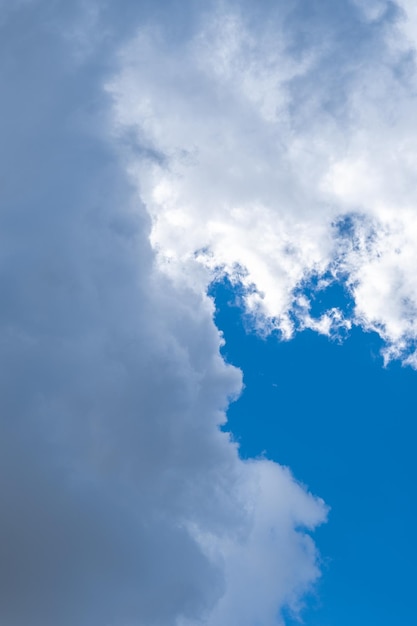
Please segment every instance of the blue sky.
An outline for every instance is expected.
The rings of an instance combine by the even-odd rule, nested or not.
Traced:
[[[283,343],[273,336],[263,340],[249,332],[248,320],[244,324],[235,291],[228,283],[219,283],[213,290],[217,308],[216,321],[225,334],[226,344],[223,350],[226,359],[244,370],[245,389],[240,399],[230,407],[228,426],[239,442],[242,454],[252,457],[264,454],[291,467],[297,478],[306,483],[313,492],[321,494],[331,507],[328,524],[316,533],[324,563],[323,578],[318,587],[318,594],[308,602],[309,609],[304,613],[304,623],[313,625],[388,624],[395,622],[412,623],[417,618],[413,596],[413,568],[417,547],[413,524],[416,513],[414,486],[416,471],[414,449],[415,427],[415,372],[396,363],[384,368],[380,354],[381,342],[376,334],[354,329],[342,343],[332,342],[309,331],[299,334],[293,341]]]
[[[288,626],[301,617],[308,626],[415,622],[412,585],[415,554],[414,388],[417,365],[417,223],[415,105],[417,90],[417,11],[411,0],[180,1],[112,0],[0,0],[0,195],[0,623],[14,626]]]

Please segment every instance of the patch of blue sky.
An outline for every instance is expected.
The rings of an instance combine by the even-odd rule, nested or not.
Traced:
[[[243,369],[245,387],[240,399],[229,408],[227,427],[239,443],[242,457],[249,458],[264,455],[290,467],[297,478],[307,483],[310,490],[324,498],[331,508],[328,524],[318,530],[315,536],[323,559],[323,576],[316,595],[308,600],[303,622],[308,626],[361,626],[417,623],[417,610],[414,600],[414,564],[417,558],[417,541],[414,530],[417,507],[415,484],[417,465],[415,453],[417,397],[415,393],[416,372],[393,361],[385,369],[380,353],[383,343],[377,334],[354,327],[344,342],[334,342],[309,330],[296,334],[292,341],[282,342],[275,334],[263,339],[251,331],[239,304],[239,291],[224,280],[211,287],[216,304],[216,323],[225,335],[224,358]],[[318,315],[329,306],[352,306],[342,285],[334,285],[313,297],[313,309]],[[291,615],[286,615],[286,624],[292,624]]]
[[[305,304],[301,307],[296,304],[300,300],[308,303],[308,315],[312,323],[317,323],[326,316],[330,319],[334,318],[334,313],[337,312],[337,320],[330,325],[327,335],[331,340],[342,341],[349,334],[354,317],[355,303],[348,281],[348,277],[340,275],[336,278],[330,270],[322,274],[315,274],[306,279],[294,293],[295,298],[293,308],[290,312],[290,317],[296,331],[305,330]]]
[[[344,317],[351,318],[353,313],[354,305],[354,301],[345,282],[333,280],[330,275],[321,277],[313,277],[309,283],[302,289],[301,293],[307,297],[310,303],[310,313],[313,318],[319,318],[324,314],[333,308],[340,310]],[[319,281],[325,281],[329,279],[329,283],[322,287],[318,285]]]

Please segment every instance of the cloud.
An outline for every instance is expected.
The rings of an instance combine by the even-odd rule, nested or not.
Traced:
[[[149,158],[128,157],[131,177],[152,217],[151,239],[166,272],[176,280],[186,279],[201,290],[221,271],[247,288],[246,305],[261,332],[277,329],[288,339],[297,328],[310,327],[329,335],[353,324],[378,332],[386,343],[385,357],[408,360],[416,339],[415,313],[417,302],[415,233],[416,229],[415,186],[416,140],[412,130],[416,79],[415,52],[415,15],[411,3],[370,2],[360,6],[343,2],[344,19],[327,7],[313,7],[307,37],[305,20],[297,13],[283,7],[259,9],[256,20],[244,4],[241,9],[225,4],[202,15],[189,35],[173,45],[162,27],[147,26],[121,50],[118,72],[107,87],[115,102],[115,133],[143,147]],[[321,289],[333,281],[342,281],[356,304],[352,314],[334,307],[313,320],[304,289],[315,281]]]
[[[249,614],[265,625],[275,624],[284,606],[298,607],[319,576],[319,559],[309,533],[326,518],[326,506],[296,482],[289,471],[266,460],[243,462],[228,434],[221,430],[228,404],[241,390],[241,372],[223,361],[219,351],[222,339],[213,322],[213,302],[189,280],[179,281],[161,271],[148,238],[152,227],[148,209],[127,178],[125,152],[111,125],[110,101],[102,87],[116,67],[115,52],[142,20],[147,7],[133,3],[51,3],[33,0],[2,16],[0,44],[4,61],[0,75],[2,97],[1,133],[2,209],[0,217],[0,284],[3,302],[0,313],[1,374],[0,381],[0,536],[1,622],[13,626],[179,625],[186,622],[230,626],[238,614],[240,626]],[[139,146],[138,163],[149,158],[146,146]],[[255,578],[262,591],[254,598],[251,592]]]
[[[315,507],[313,498],[308,501],[304,492],[294,482],[288,470],[268,461],[250,462],[245,469],[249,482],[253,482],[257,493],[253,506],[253,526],[250,536],[243,542],[226,540],[221,546],[225,561],[226,592],[216,606],[208,621],[209,626],[221,624],[236,624],[247,626],[259,622],[271,625],[277,623],[277,607],[288,607],[295,616],[299,614],[306,590],[312,591],[311,582],[319,576],[316,548],[309,534],[298,530],[299,524],[311,530],[322,520],[322,511]]]

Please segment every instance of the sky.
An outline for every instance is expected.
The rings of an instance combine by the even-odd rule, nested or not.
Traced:
[[[414,440],[415,382],[417,363],[417,224],[415,103],[417,95],[417,10],[411,0],[207,0],[14,0],[0,0],[0,292],[0,623],[10,626],[339,626],[416,622],[412,571],[417,556]]]

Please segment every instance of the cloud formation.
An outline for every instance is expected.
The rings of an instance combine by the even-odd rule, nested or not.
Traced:
[[[300,12],[303,2],[290,7],[262,5],[256,12],[245,5],[219,4],[216,10],[203,12],[188,36],[174,44],[160,25],[147,26],[120,52],[120,70],[107,87],[115,101],[115,132],[141,146],[149,158],[129,157],[131,175],[152,217],[152,241],[162,266],[175,281],[186,275],[188,282],[202,288],[220,272],[226,272],[232,280],[241,282],[248,291],[244,302],[262,331],[277,329],[288,339],[296,328],[310,327],[329,335],[356,324],[379,333],[386,343],[385,356],[415,365],[417,289],[415,276],[416,256],[416,138],[413,132],[416,84],[416,14],[411,2],[392,3],[375,1],[365,3],[343,2],[337,11],[316,2],[304,18]],[[305,287],[314,284],[321,290],[334,281],[343,283],[355,305],[352,314],[333,306],[318,319],[312,317]]]
[[[281,609],[289,606],[296,612],[320,573],[318,555],[309,533],[326,518],[326,506],[295,481],[288,470],[264,459],[244,463],[229,435],[221,430],[227,406],[241,391],[241,372],[223,361],[219,351],[222,339],[213,322],[213,304],[203,289],[196,289],[192,279],[180,281],[161,271],[149,240],[152,225],[145,196],[140,201],[126,174],[125,149],[113,129],[110,100],[102,88],[117,67],[115,54],[152,10],[143,3],[48,2],[34,0],[1,9],[1,133],[2,209],[0,217],[1,352],[0,487],[0,622],[12,626],[92,626],[113,625],[174,626],[188,623],[221,626],[279,623]],[[150,155],[142,144],[136,150],[138,164]],[[174,1],[172,8],[171,26],[177,14]]]

